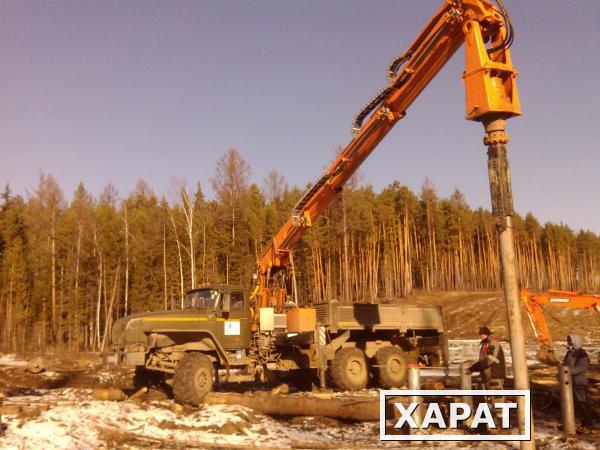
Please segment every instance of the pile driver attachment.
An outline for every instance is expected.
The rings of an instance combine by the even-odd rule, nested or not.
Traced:
[[[253,298],[256,309],[269,306],[281,308],[287,296],[284,284],[293,246],[298,242],[304,233],[342,190],[344,185],[400,119],[404,117],[409,107],[459,48],[465,44],[465,69],[463,77],[465,85],[466,119],[481,122],[486,130],[485,144],[501,156],[506,154],[505,144],[509,141],[504,129],[506,119],[520,115],[521,111],[516,84],[517,73],[512,64],[509,49],[513,39],[512,24],[501,0],[495,0],[496,5],[488,0],[445,0],[422,31],[403,54],[394,60],[388,71],[388,84],[359,114],[353,124],[354,136],[327,170],[299,201],[289,218],[266,247],[258,260],[256,278],[258,286]],[[254,319],[258,321],[258,310]]]

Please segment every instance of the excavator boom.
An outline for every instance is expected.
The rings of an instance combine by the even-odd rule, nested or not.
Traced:
[[[354,137],[325,172],[303,196],[295,206],[290,217],[266,247],[258,261],[258,283],[255,293],[257,307],[282,305],[285,300],[285,288],[280,288],[276,281],[278,274],[287,272],[291,249],[342,189],[346,182],[400,119],[404,117],[409,107],[461,45],[465,44],[466,62],[464,78],[466,89],[466,119],[483,122],[512,117],[521,114],[515,80],[516,72],[513,68],[508,47],[512,38],[512,27],[501,1],[497,1],[499,9],[487,0],[446,0],[407,50],[393,62],[388,71],[389,84],[358,115],[353,127]]]

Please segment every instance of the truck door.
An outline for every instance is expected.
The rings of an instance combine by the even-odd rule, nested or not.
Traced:
[[[249,308],[248,301],[243,291],[232,290],[230,294],[231,295],[230,304],[230,309],[229,313],[223,313],[219,320],[222,324],[223,341],[224,345],[227,349],[238,349],[247,348],[249,344],[250,332],[249,314],[248,309]]]

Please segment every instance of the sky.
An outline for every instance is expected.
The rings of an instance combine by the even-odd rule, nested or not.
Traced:
[[[387,65],[407,48],[443,1],[439,0],[174,1],[0,1],[0,184],[9,183],[14,193],[27,194],[34,190],[41,172],[52,173],[69,199],[80,181],[97,196],[110,181],[124,198],[143,177],[159,195],[167,195],[174,180],[185,179],[190,186],[200,182],[207,196],[212,197],[211,181],[217,160],[230,148],[236,148],[252,168],[252,180],[260,186],[270,170],[277,169],[291,186],[304,186],[317,178],[333,159],[337,148],[350,142],[352,121],[361,108],[385,85]],[[600,4],[597,0],[504,0],[515,29],[515,41],[511,49],[524,115],[507,122],[515,210],[521,214],[532,213],[542,222],[551,221],[600,233],[600,153],[598,144]],[[471,207],[490,207],[486,152],[481,124],[464,120],[463,51],[459,50],[360,169],[360,180],[378,191],[396,179],[418,193],[428,177],[443,198],[460,188]]]

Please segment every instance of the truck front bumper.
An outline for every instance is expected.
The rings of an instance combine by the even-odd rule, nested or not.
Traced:
[[[143,345],[137,344],[124,347],[120,347],[114,351],[101,353],[102,363],[108,365],[118,365],[141,366],[145,365],[146,359],[146,353],[143,349]]]

